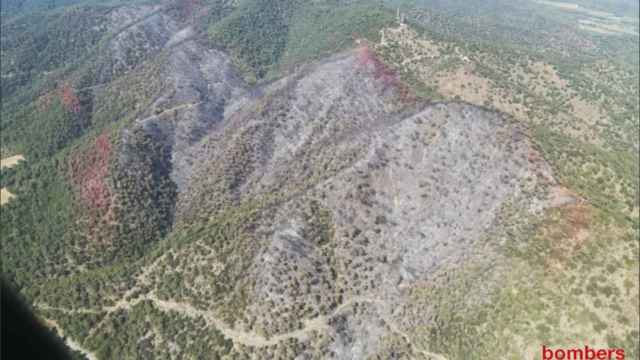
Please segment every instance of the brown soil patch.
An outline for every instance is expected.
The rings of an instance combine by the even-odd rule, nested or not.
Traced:
[[[551,253],[547,260],[547,268],[560,271],[564,269],[567,262],[584,244],[588,239],[590,234],[589,226],[591,214],[591,210],[589,206],[581,202],[575,204],[567,205],[562,207],[557,220],[550,224],[548,228],[544,230],[544,236],[550,239]]]
[[[573,97],[570,101],[570,104],[572,109],[571,113],[578,118],[586,122],[587,124],[592,125],[596,124],[599,120],[604,118],[599,107],[582,99],[577,97]]]
[[[465,66],[459,68],[452,72],[445,73],[438,81],[438,92],[446,97],[452,98],[458,96],[463,100],[470,103],[478,105],[483,105],[488,98],[490,86],[488,79],[475,75],[472,71],[471,66]]]
[[[588,236],[589,234],[588,227],[589,229],[589,210],[587,206],[579,203],[580,204],[571,205],[566,207],[567,224],[565,225],[568,237],[568,240],[574,249],[580,248]]]
[[[549,64],[542,62],[538,61],[529,65],[529,69],[537,75],[542,78],[545,83],[551,84],[560,89],[566,88],[567,84],[565,80],[561,78],[555,69]]]
[[[565,187],[561,186],[555,186],[550,189],[549,200],[550,206],[555,208],[558,207],[570,205],[576,205],[580,201],[579,196],[570,190]]]

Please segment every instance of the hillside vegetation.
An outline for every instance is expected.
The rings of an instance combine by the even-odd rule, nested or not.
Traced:
[[[536,359],[542,345],[557,348],[624,348],[627,358],[638,358],[640,194],[640,127],[638,34],[637,3],[618,0],[560,3],[549,1],[412,1],[191,0],[123,2],[2,0],[1,188],[14,195],[0,211],[2,276],[25,296],[39,317],[66,338],[78,358],[351,359]],[[9,169],[3,159],[26,158]]]

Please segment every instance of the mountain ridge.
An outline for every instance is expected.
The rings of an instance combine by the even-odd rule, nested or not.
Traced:
[[[617,95],[631,86],[625,72],[612,66],[613,83],[594,83],[612,91],[598,98],[588,96],[593,89],[565,80],[576,75],[527,55],[527,62],[510,63],[513,53],[442,40],[414,24],[393,24],[393,11],[374,5],[295,2],[296,8],[271,32],[268,13],[260,37],[247,39],[245,20],[263,15],[253,0],[237,6],[223,2],[202,3],[187,12],[188,4],[114,6],[103,24],[112,30],[74,63],[63,59],[64,71],[34,64],[31,77],[13,90],[3,90],[3,153],[25,150],[28,160],[3,173],[0,184],[16,195],[2,210],[3,275],[20,287],[37,312],[95,358],[176,358],[206,356],[217,358],[430,358],[463,359],[472,351],[477,358],[494,358],[503,354],[531,358],[540,343],[568,344],[582,339],[624,345],[633,355],[637,314],[624,315],[638,300],[630,280],[636,273],[637,189],[633,182],[632,152],[634,117],[614,120],[634,110],[632,101]],[[564,315],[574,332],[554,323],[554,314]],[[307,27],[301,21],[304,8],[317,19]],[[557,103],[582,104],[582,112],[570,108],[557,110]],[[591,120],[587,105],[597,109],[602,119]],[[92,9],[80,7],[69,10],[68,17]],[[612,258],[622,265],[613,269],[602,260]],[[3,44],[3,60],[14,52]]]

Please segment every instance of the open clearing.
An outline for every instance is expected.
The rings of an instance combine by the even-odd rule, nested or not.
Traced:
[[[633,18],[616,16],[616,15],[608,12],[595,10],[591,9],[572,3],[541,0],[534,0],[536,3],[554,7],[562,11],[571,12],[584,16],[587,18],[578,20],[578,27],[583,30],[608,35],[614,35],[625,34],[639,36],[638,32],[634,26],[635,22]]]
[[[603,34],[626,34],[639,36],[632,28],[625,27],[621,24],[617,23],[611,23],[601,22],[589,20],[579,20],[579,26],[581,29],[596,32]]]
[[[9,192],[6,188],[2,188],[1,190],[0,188],[0,206],[5,204],[9,202],[15,195]]]
[[[6,168],[10,168],[18,164],[19,162],[24,160],[24,156],[19,154],[13,156],[2,159],[0,159],[0,169]],[[1,206],[9,202],[15,195],[9,192],[5,187],[0,190],[0,206]]]
[[[552,6],[560,8],[566,10],[576,11],[580,8],[579,5],[573,3],[561,2],[549,1],[539,0],[538,3]]]
[[[19,161],[21,161],[25,160],[24,156],[20,154],[2,159],[0,159],[0,168],[10,168],[18,164]]]

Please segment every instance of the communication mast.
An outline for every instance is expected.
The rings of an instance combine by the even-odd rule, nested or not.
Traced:
[[[405,21],[405,14],[401,13],[399,6],[397,9],[397,21],[399,25],[403,25]]]

